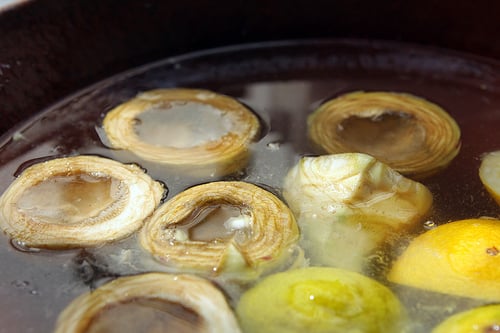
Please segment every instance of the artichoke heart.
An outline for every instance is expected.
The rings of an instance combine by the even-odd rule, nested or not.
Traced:
[[[131,332],[154,332],[239,333],[240,329],[234,315],[222,293],[211,282],[198,277],[187,275],[174,275],[162,273],[149,273],[119,278],[75,299],[60,315],[56,324],[55,333],[77,333],[118,332],[122,333]]]
[[[146,222],[139,235],[142,247],[151,253],[158,261],[174,270],[200,273],[213,276],[222,275],[226,277],[247,280],[253,279],[270,270],[280,268],[299,257],[294,258],[297,252],[301,253],[297,246],[299,231],[293,214],[281,200],[271,193],[255,185],[243,182],[220,181],[199,185],[185,190],[162,205]]]
[[[471,333],[475,332],[480,333],[489,333],[500,332],[500,304],[483,306],[458,313],[448,318],[433,329],[431,333]]]
[[[369,154],[401,173],[412,178],[424,178],[434,174],[446,167],[460,151],[460,129],[453,118],[439,106],[423,99],[406,93],[376,92],[354,92],[340,96],[325,103],[308,117],[308,130],[310,139],[319,150],[330,154],[337,153],[357,152]]]
[[[53,249],[94,246],[127,237],[141,227],[145,218],[150,215],[160,202],[164,192],[164,186],[152,179],[138,166],[124,164],[105,158],[94,156],[73,156],[75,157],[58,158],[32,165],[23,171],[0,197],[0,226],[11,238],[28,246]]]
[[[237,305],[236,311],[242,330],[246,333],[301,333],[305,332],[326,333],[399,333],[406,332],[404,327],[407,321],[406,311],[398,299],[388,288],[374,280],[358,273],[336,268],[324,267],[308,267],[274,274],[265,278],[243,294]]]
[[[260,130],[259,119],[254,113],[233,98],[206,90],[188,89],[158,89],[145,92],[111,110],[103,119],[103,126],[107,141],[113,148],[127,150],[145,160],[174,168],[178,171],[192,174],[217,176],[233,173],[244,167],[249,160],[249,145],[256,137]]]
[[[480,179],[486,189],[500,206],[500,151],[495,151],[486,154],[483,156],[479,170]]]
[[[359,153],[346,153],[313,157],[304,157],[287,174],[284,181],[284,197],[297,218],[302,235],[302,246],[313,264],[342,267],[357,271],[361,271],[366,263],[366,257],[384,242],[391,240],[402,232],[410,229],[424,217],[432,205],[432,195],[424,185],[404,177],[371,156]]]

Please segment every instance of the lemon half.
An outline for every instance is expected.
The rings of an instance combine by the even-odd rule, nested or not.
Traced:
[[[310,267],[273,274],[269,276],[243,294],[237,306],[236,312],[244,333],[301,333],[305,332],[326,333],[400,333],[405,332],[404,326],[407,320],[405,309],[394,294],[385,286],[372,279],[357,273],[337,268],[321,267]]]
[[[403,253],[395,262],[388,276],[389,281],[426,290],[460,296],[493,301],[500,301],[500,220],[486,219],[470,219],[457,221],[442,225],[415,238]]]

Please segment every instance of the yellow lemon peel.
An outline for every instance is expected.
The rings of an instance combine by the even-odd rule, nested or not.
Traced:
[[[467,219],[444,224],[415,238],[401,256],[397,259],[388,275],[389,281],[431,291],[473,298],[495,301],[500,301],[500,220],[486,219]]]

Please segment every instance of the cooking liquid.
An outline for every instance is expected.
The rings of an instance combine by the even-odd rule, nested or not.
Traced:
[[[98,215],[102,211],[111,205],[121,196],[118,184],[120,181],[106,177],[95,177],[83,174],[81,175],[59,176],[49,178],[25,191],[18,201],[18,209],[24,213],[32,217],[37,221],[47,222],[52,224],[56,223],[69,224],[79,222],[87,217],[93,217]]]
[[[434,195],[434,209],[415,234],[448,221],[485,216],[500,217],[500,209],[483,188],[478,176],[481,154],[500,149],[498,130],[500,123],[500,93],[492,83],[500,77],[500,70],[478,66],[478,71],[485,70],[487,75],[467,71],[469,64],[465,59],[463,67],[446,65],[451,57],[430,51],[420,53],[421,67],[394,60],[404,58],[406,54],[388,46],[392,53],[365,45],[330,46],[314,44],[305,49],[300,45],[281,45],[258,48],[231,49],[218,53],[199,54],[172,59],[111,78],[61,102],[4,136],[0,143],[0,193],[13,181],[18,168],[31,160],[53,156],[80,154],[96,154],[141,165],[152,177],[165,183],[169,190],[167,200],[188,187],[205,182],[223,179],[235,179],[260,184],[279,194],[284,176],[302,155],[316,154],[307,139],[306,118],[321,102],[342,93],[361,90],[406,92],[429,100],[441,106],[456,120],[462,131],[462,149],[449,167],[437,175],[422,181]],[[196,178],[168,171],[128,153],[107,148],[97,134],[106,112],[142,91],[168,87],[180,87],[208,89],[237,98],[256,112],[269,130],[252,147],[252,162],[240,173],[219,178]],[[95,249],[56,252],[46,251],[24,253],[10,246],[8,237],[3,234],[0,238],[0,253],[2,272],[0,276],[0,332],[48,332],[52,330],[58,315],[71,300],[114,277],[151,270],[161,270],[161,264],[136,258],[145,258],[134,237]],[[388,284],[401,298],[412,318],[411,332],[426,333],[448,315],[484,302],[437,294]],[[397,249],[388,247],[373,256],[373,267],[366,274],[386,283],[384,275]],[[355,131],[356,121],[349,124],[349,132]],[[364,119],[361,127],[374,127]],[[232,289],[219,279],[222,288]],[[434,69],[429,59],[437,62]]]
[[[191,102],[187,103],[171,103],[171,105],[161,107],[157,107],[142,113],[137,117],[137,123],[135,127],[137,134],[141,140],[150,144],[160,146],[168,146],[182,149],[194,147],[210,141],[214,141],[226,134],[231,130],[231,124],[225,119],[221,111],[209,105],[205,105]]]

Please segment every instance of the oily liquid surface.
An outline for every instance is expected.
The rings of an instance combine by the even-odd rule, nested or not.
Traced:
[[[353,150],[377,156],[390,156],[390,161],[403,161],[411,157],[412,154],[424,147],[426,131],[413,117],[405,114],[392,112],[388,112],[380,115],[375,118],[359,117],[355,116],[349,117],[342,121],[337,131],[339,137],[350,145]]]
[[[200,210],[197,215],[193,219],[191,224],[184,226],[185,231],[188,235],[190,240],[195,241],[210,242],[216,240],[226,240],[234,237],[235,234],[244,233],[246,229],[250,229],[250,224],[251,218],[248,216],[243,214],[239,208],[231,205],[221,205],[214,207],[206,207]]]
[[[38,221],[50,223],[63,224],[69,224],[82,221],[87,218],[91,218],[96,216],[107,207],[111,205],[116,199],[117,190],[112,189],[117,187],[111,185],[120,181],[107,177],[97,177],[81,174],[82,175],[60,176],[52,177],[26,190],[18,202],[18,208],[26,214],[33,217]]]
[[[199,103],[189,102],[176,103],[174,102],[162,107],[156,107],[148,110],[140,114],[137,118],[135,128],[137,134],[142,141],[159,146],[167,146],[177,148],[189,148],[204,144],[211,141],[215,141],[227,133],[231,128],[227,121],[221,120],[224,117],[221,111],[209,105],[203,105]]]
[[[140,299],[132,300],[125,303],[116,304],[104,310],[92,319],[86,333],[147,333],[164,332],[193,333],[199,331],[200,319],[195,312],[178,304],[161,299]]]
[[[143,166],[153,178],[165,182],[169,189],[168,199],[190,186],[220,179],[185,177],[178,173],[173,174],[127,153],[107,149],[96,133],[106,112],[115,106],[135,96],[136,92],[168,86],[205,88],[234,97],[244,102],[259,115],[269,129],[252,147],[252,161],[243,172],[221,179],[236,179],[261,184],[279,193],[286,173],[302,155],[316,154],[307,140],[306,117],[324,100],[345,92],[364,90],[406,92],[425,98],[440,105],[454,117],[462,131],[462,147],[460,153],[445,171],[422,181],[434,195],[434,211],[416,232],[423,232],[426,228],[453,220],[487,216],[500,217],[500,210],[483,188],[477,174],[482,153],[500,149],[498,137],[500,94],[487,88],[487,84],[463,80],[454,83],[450,78],[436,77],[426,74],[411,76],[391,72],[383,73],[366,70],[334,73],[328,76],[303,73],[297,74],[290,68],[283,75],[235,76],[232,80],[220,81],[212,78],[182,81],[183,75],[173,82],[146,72],[138,79],[108,81],[106,88],[98,88],[46,112],[43,116],[35,119],[24,130],[12,133],[12,139],[0,148],[0,191],[4,191],[13,179],[18,167],[27,161],[48,156],[79,154],[100,154],[126,163],[133,162]],[[3,324],[0,332],[24,332],[51,331],[59,314],[69,302],[79,295],[115,277],[145,271],[128,260],[128,256],[138,251],[134,238],[96,249],[81,251],[23,253],[11,247],[6,236],[0,236],[0,258],[3,269],[0,281],[0,318]],[[412,333],[428,333],[433,326],[448,315],[482,302],[441,295],[390,285],[407,307],[412,319]],[[392,254],[382,253],[374,261],[374,269],[367,274],[384,282],[383,274],[389,265]],[[204,231],[198,237],[207,238]]]

